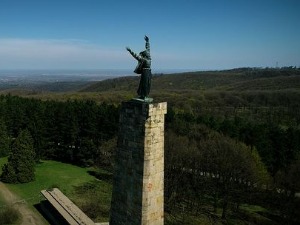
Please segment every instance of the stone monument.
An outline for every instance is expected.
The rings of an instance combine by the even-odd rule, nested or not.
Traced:
[[[114,177],[112,200],[110,221],[110,225],[164,225],[164,157],[164,119],[167,109],[167,103],[158,103],[154,104],[145,102],[144,103],[134,100],[122,104],[120,119],[120,126],[116,156],[116,165]]]
[[[110,219],[110,225],[164,225],[164,118],[167,111],[167,103],[153,103],[148,97],[149,91],[147,88],[139,93],[139,98],[122,103],[120,115],[120,123],[116,156]],[[143,82],[141,77],[140,86],[145,87],[141,82]],[[147,70],[145,75],[149,75]],[[148,38],[145,38],[147,43]]]

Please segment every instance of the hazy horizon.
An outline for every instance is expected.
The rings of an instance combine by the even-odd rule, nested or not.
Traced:
[[[133,69],[0,69],[0,76],[7,75],[41,75],[41,76],[45,75],[49,76],[54,75],[62,75],[66,76],[70,75],[70,76],[74,75],[81,76],[93,75],[110,76],[136,76],[138,75],[133,72]],[[206,70],[198,70],[176,69],[161,69],[155,70],[156,69],[152,70],[153,74],[164,74],[185,72],[204,71]]]

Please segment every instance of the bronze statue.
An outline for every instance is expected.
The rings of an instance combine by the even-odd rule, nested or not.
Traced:
[[[138,62],[138,64],[135,69],[134,72],[138,74],[141,74],[139,86],[137,92],[138,96],[139,94],[139,99],[141,99],[146,100],[150,92],[151,84],[152,73],[151,72],[151,63],[150,48],[149,39],[146,35],[144,38],[146,42],[145,45],[146,50],[143,51],[138,54],[140,55],[138,55],[132,51],[129,47],[126,48],[129,52]]]

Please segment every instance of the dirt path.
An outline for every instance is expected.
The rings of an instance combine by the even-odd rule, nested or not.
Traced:
[[[0,195],[2,195],[5,201],[9,204],[13,204],[13,207],[17,209],[20,213],[22,216],[22,220],[21,225],[48,225],[37,212],[35,212],[25,203],[27,202],[22,202],[21,199],[9,190],[4,183],[0,182]]]

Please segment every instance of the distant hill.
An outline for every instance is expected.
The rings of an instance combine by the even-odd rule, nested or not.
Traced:
[[[152,82],[152,90],[155,91],[173,91],[186,90],[184,91],[192,90],[217,90],[240,91],[263,90],[300,89],[300,70],[291,68],[283,69],[256,69],[246,68],[244,69],[239,69],[223,71],[195,72],[160,75],[154,75]],[[129,91],[134,90],[138,87],[139,78],[138,76],[134,77],[123,77],[101,81],[93,84],[81,90],[81,92],[93,92],[116,91]]]
[[[5,72],[0,70],[0,91],[6,91],[12,92],[18,89],[36,92],[74,92],[92,84],[96,81],[104,80],[104,79],[116,77],[116,75],[109,75],[109,73],[114,71],[107,71],[108,74],[101,74],[101,71],[97,72],[97,71],[58,71],[21,71],[23,70]]]
[[[167,101],[169,106],[175,107],[178,110],[192,111],[202,112],[204,109],[219,108],[220,114],[224,114],[224,107],[272,107],[294,107],[293,112],[298,112],[300,99],[300,68],[289,68],[271,69],[241,68],[223,71],[206,71],[153,75],[151,92],[150,95],[156,102]],[[63,83],[52,82],[52,84],[39,84],[41,88],[23,88],[17,87],[13,89],[2,91],[0,93],[16,95],[45,100],[66,101],[71,99],[84,100],[88,99],[93,100],[99,103],[103,102],[119,104],[123,101],[127,101],[137,96],[136,92],[139,81],[139,76],[128,76],[111,79],[107,79],[99,82],[95,81],[88,83],[81,82],[75,83],[71,82]]]

